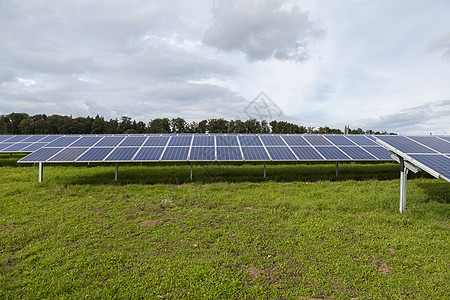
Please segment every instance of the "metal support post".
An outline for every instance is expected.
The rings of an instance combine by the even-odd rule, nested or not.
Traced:
[[[116,163],[115,174],[115,182],[119,181],[118,180],[118,163]]]
[[[14,157],[13,156],[11,152],[10,154],[10,158]]]
[[[41,162],[39,162],[39,182],[42,182],[43,178],[43,163]]]
[[[338,176],[338,162],[336,162],[336,179]]]
[[[407,176],[408,170],[405,166],[404,160],[401,156],[400,159],[400,169],[401,167],[400,174],[400,201],[399,210],[402,214],[406,207],[406,203],[407,185]]]
[[[190,167],[190,181],[192,181],[193,177],[193,165],[191,162]]]
[[[264,162],[264,178],[266,178],[266,162]]]

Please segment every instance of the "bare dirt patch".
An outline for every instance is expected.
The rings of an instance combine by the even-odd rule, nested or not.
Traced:
[[[391,271],[389,267],[378,267],[377,269],[379,273],[380,274],[384,275],[388,275]]]
[[[395,254],[396,252],[396,250],[391,248],[386,249],[392,254]]]
[[[140,222],[140,225],[144,227],[153,227],[159,224],[160,222],[157,220],[147,220]]]
[[[320,300],[323,298],[315,298],[308,296],[299,296],[299,299],[312,300]]]
[[[239,233],[233,233],[228,236],[231,238],[233,238],[239,235]]]
[[[265,275],[268,275],[269,273],[268,271],[262,270],[252,267],[247,270],[250,276],[252,276],[253,281],[254,280]]]
[[[255,210],[256,208],[248,206],[243,207],[244,210]]]

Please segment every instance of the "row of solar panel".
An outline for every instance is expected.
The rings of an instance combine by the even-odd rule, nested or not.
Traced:
[[[380,141],[385,143],[386,146],[396,153],[399,152],[408,160],[414,164],[431,173],[436,173],[450,182],[450,137],[418,136],[420,137],[396,136],[376,136]]]

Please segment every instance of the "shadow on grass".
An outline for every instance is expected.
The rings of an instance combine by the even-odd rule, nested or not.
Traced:
[[[427,202],[434,201],[445,204],[449,204],[450,202],[450,184],[444,180],[442,178],[441,180],[437,180],[432,182],[426,182],[418,183],[418,187],[420,187],[427,195]]]
[[[326,163],[308,164],[267,164],[267,178],[264,178],[264,164],[193,164],[193,182],[203,184],[222,182],[263,182],[267,181],[282,182],[292,182],[296,181],[305,182],[354,180],[358,181],[369,180],[392,180],[399,179],[399,170],[397,165],[393,163],[366,164],[356,163],[339,163],[339,174],[336,178],[335,164]],[[61,165],[48,167],[44,166],[44,180],[50,180],[62,184],[74,185],[83,184],[182,184],[190,183],[190,164],[146,164],[142,165],[130,164],[119,165],[118,182],[114,181],[115,165],[100,165],[88,167],[84,164],[67,166]],[[427,177],[426,173],[420,173],[408,178]]]

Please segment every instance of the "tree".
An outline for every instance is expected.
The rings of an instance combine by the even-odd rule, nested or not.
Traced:
[[[184,119],[177,117],[179,118],[174,118],[170,121],[171,129],[172,133],[185,133],[186,131],[186,122]]]
[[[96,134],[102,134],[106,133],[106,129],[107,125],[103,117],[101,117],[97,114],[93,122],[92,123],[91,133]]]
[[[149,133],[171,133],[170,122],[168,118],[156,118],[158,119],[154,119],[149,122],[148,129]]]

